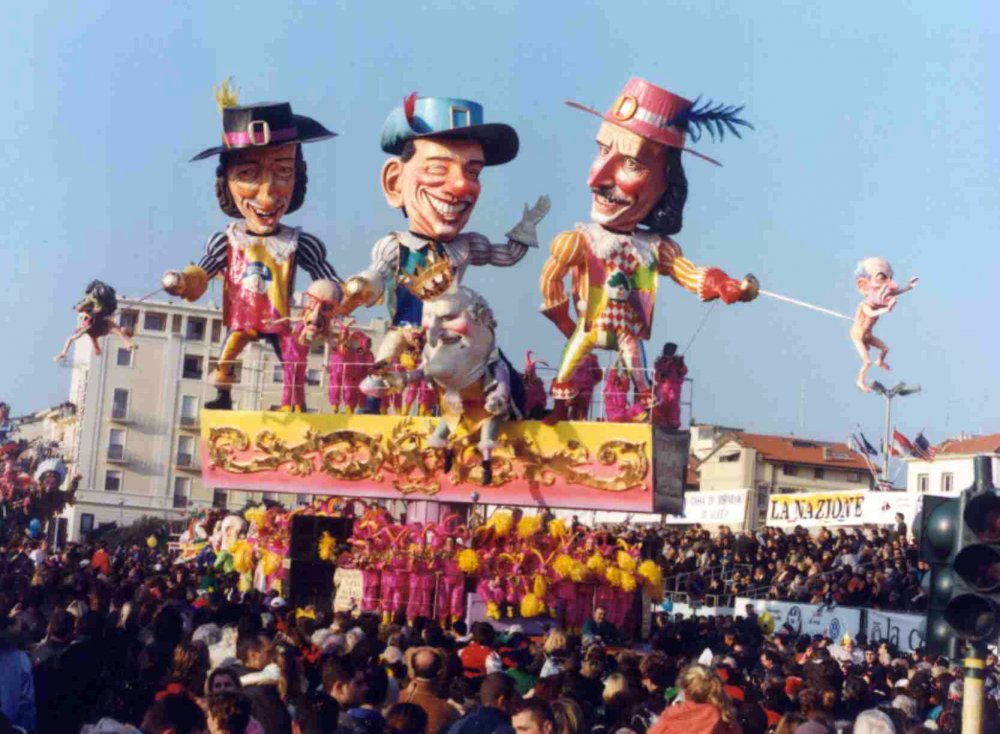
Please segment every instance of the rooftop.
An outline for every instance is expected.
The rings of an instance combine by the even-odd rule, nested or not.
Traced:
[[[843,443],[821,441],[793,436],[777,436],[736,431],[722,438],[713,454],[729,442],[735,442],[743,447],[755,450],[767,461],[778,463],[798,464],[823,467],[828,466],[866,470],[867,466],[863,458]]]
[[[996,454],[1000,453],[1000,433],[956,439],[947,439],[935,448],[936,455],[948,454],[957,455]]]

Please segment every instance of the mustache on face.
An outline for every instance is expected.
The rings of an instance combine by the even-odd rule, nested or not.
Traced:
[[[593,193],[602,197],[614,204],[627,205],[632,204],[631,200],[620,195],[616,187],[592,187],[591,190]]]

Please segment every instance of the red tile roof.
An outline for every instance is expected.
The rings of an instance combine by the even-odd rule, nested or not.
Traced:
[[[852,450],[845,443],[819,441],[792,436],[778,436],[740,432],[734,432],[720,440],[719,447],[731,439],[744,447],[756,450],[762,457],[771,462],[866,470],[867,466],[863,458]]]
[[[993,454],[1000,453],[1000,433],[983,436],[979,436],[962,439],[947,439],[936,448],[936,454]]]

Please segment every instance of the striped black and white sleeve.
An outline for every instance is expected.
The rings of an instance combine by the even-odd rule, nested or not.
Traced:
[[[333,267],[327,260],[327,254],[325,246],[318,238],[305,232],[299,232],[297,255],[298,262],[310,275],[314,279],[326,279],[341,282],[340,278]]]
[[[228,238],[225,232],[218,232],[209,237],[205,247],[205,253],[197,265],[204,270],[210,279],[222,271],[227,266],[228,252]]]

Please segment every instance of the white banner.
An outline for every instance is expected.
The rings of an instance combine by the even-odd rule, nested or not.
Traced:
[[[797,527],[826,527],[863,525],[862,515],[866,489],[835,492],[808,492],[770,495],[768,505],[766,526],[790,529]]]
[[[775,632],[787,623],[796,634],[823,635],[838,641],[846,631],[854,638],[861,630],[861,610],[853,608],[835,606],[831,607],[799,603],[767,600],[755,600],[744,597],[737,597],[735,604],[735,616],[745,618],[747,604],[752,604],[760,618],[767,613],[773,621]]]
[[[900,512],[904,517],[905,522],[911,527],[917,512],[918,502],[920,495],[907,492],[866,492],[862,513],[862,523],[877,525],[895,525],[897,521],[895,515]]]
[[[333,611],[343,611],[356,612],[360,611],[363,593],[363,575],[361,570],[355,569],[337,568],[334,574],[335,593]]]
[[[679,516],[668,515],[665,520],[665,524],[719,524],[743,527],[746,515],[747,489],[686,492],[684,496],[684,513]]]
[[[926,619],[923,615],[885,612],[871,610],[867,610],[867,634],[869,641],[876,643],[887,640],[898,647],[903,652],[911,652],[924,644],[926,624]]]
[[[672,601],[668,598],[655,607],[658,612],[663,612],[671,614],[679,614],[686,618],[697,616],[707,617],[728,616],[734,616],[734,607],[728,607],[711,606],[701,605],[692,605],[689,603]]]

